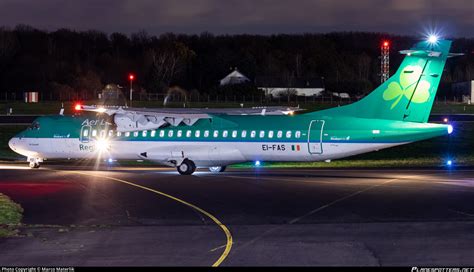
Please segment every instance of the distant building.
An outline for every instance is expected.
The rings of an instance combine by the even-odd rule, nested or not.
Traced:
[[[338,97],[342,99],[350,99],[350,95],[347,93],[339,93],[333,92],[332,95],[336,97]]]
[[[25,91],[24,96],[25,103],[37,103],[39,100],[39,96],[38,92],[26,92]]]
[[[107,84],[99,95],[98,99],[119,99],[119,98],[122,94],[122,88],[120,85],[116,84]]]
[[[267,96],[273,96],[277,97],[283,95],[293,94],[299,96],[319,96],[323,94],[324,88],[323,81],[319,78],[292,78],[270,77],[257,77],[255,81],[256,87],[264,91]]]
[[[474,80],[469,81],[454,83],[452,85],[452,91],[455,97],[460,98],[462,98],[463,103],[473,104],[474,102]]]
[[[117,84],[116,84],[110,83],[112,84],[107,84],[98,95],[101,104],[108,105],[124,105],[126,102],[126,98],[129,96],[125,96],[123,92],[123,87]]]
[[[220,86],[230,85],[239,84],[245,83],[250,81],[246,76],[241,73],[236,69],[222,79],[220,81]]]

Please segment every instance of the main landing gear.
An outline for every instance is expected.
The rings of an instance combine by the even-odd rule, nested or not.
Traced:
[[[192,160],[186,159],[184,159],[182,163],[178,166],[177,167],[177,171],[182,175],[190,175],[194,173],[196,169],[196,165],[195,164]],[[209,167],[209,171],[213,173],[225,172],[226,166],[215,166],[213,167]]]
[[[194,162],[188,159],[186,159],[177,167],[177,171],[182,175],[190,175],[194,173],[196,169],[196,166]]]
[[[209,171],[213,173],[215,173],[224,172],[226,168],[226,166],[216,166],[212,167],[209,167]]]

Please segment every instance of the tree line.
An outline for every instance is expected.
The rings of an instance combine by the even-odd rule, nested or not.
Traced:
[[[239,92],[238,88],[221,88],[217,83],[235,67],[253,81],[257,77],[296,77],[321,78],[326,89],[333,92],[346,92],[352,95],[364,95],[380,83],[380,45],[383,40],[389,40],[391,44],[390,66],[391,74],[395,72],[403,57],[395,52],[411,47],[420,37],[391,35],[386,33],[344,32],[317,34],[239,35],[215,35],[206,32],[198,35],[168,33],[156,36],[140,31],[127,36],[121,33],[108,34],[98,31],[77,31],[66,29],[51,31],[42,31],[26,25],[19,25],[14,28],[0,28],[0,92],[4,94],[15,93],[21,96],[24,91],[38,91],[44,96],[63,101],[71,96],[93,98],[109,83],[118,84],[127,88],[129,72],[135,74],[134,90],[144,93],[166,93],[170,87],[179,87],[187,92],[205,95],[224,94],[230,91]],[[462,57],[448,63],[441,82],[446,92],[450,83],[474,79],[474,38],[455,38],[452,51],[466,54]],[[245,85],[243,90],[250,92],[256,91],[254,87]]]

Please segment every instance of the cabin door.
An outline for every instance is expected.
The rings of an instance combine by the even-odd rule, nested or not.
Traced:
[[[87,125],[83,126],[82,126],[80,134],[80,142],[83,143],[89,143],[92,131],[91,126]]]
[[[325,121],[323,120],[312,120],[310,123],[308,131],[308,150],[310,154],[323,154],[323,147],[322,142],[323,132]]]

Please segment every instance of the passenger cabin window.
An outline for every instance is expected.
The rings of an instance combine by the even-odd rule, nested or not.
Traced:
[[[178,130],[177,133],[177,137],[182,137],[182,130]]]
[[[129,137],[130,136],[130,132],[126,132],[125,135],[125,137]]]
[[[232,138],[236,138],[237,136],[237,131],[233,130],[235,131],[232,131]]]
[[[138,137],[138,133],[139,135],[138,131],[134,132],[133,135],[134,137]]]
[[[273,138],[274,134],[274,132],[273,131],[269,131],[268,133],[268,137],[271,138]]]
[[[189,130],[187,131],[186,132],[186,136],[187,138],[191,137],[192,132]]]
[[[121,132],[117,131],[116,135],[118,136],[116,137],[119,137],[123,134]]]
[[[147,131],[146,130],[142,132],[142,136],[145,137],[147,136]]]
[[[286,138],[291,138],[292,132],[291,131],[287,131],[286,134]]]
[[[196,130],[195,133],[195,137],[198,138],[200,137],[200,130]]]
[[[83,133],[83,137],[88,137],[89,133],[89,130],[88,129],[84,129]]]
[[[209,137],[209,130],[205,130],[207,131],[204,131],[204,137],[207,137],[205,138]]]
[[[260,131],[259,133],[259,137],[262,138],[266,137],[265,136],[265,131]]]
[[[165,131],[164,130],[160,130],[159,135],[160,138],[163,138],[165,134]]]
[[[228,131],[226,130],[224,130],[222,135],[225,139],[228,135]]]
[[[109,130],[108,136],[111,137],[115,134],[114,133],[113,130]]]
[[[156,130],[152,130],[154,131],[151,131],[151,137],[155,137],[156,133]]]
[[[243,138],[246,138],[247,134],[247,131],[245,130],[243,130],[241,134],[242,139]]]
[[[173,137],[173,130],[170,130],[168,133],[168,137],[171,137],[169,138]]]
[[[105,130],[101,130],[100,132],[100,136],[101,138],[105,138],[106,134],[106,131]]]
[[[298,138],[302,137],[301,136],[301,131],[296,131],[295,133],[295,137]]]
[[[251,138],[255,138],[256,134],[256,131],[251,131],[250,136]]]
[[[95,130],[92,130],[92,135],[93,137],[97,136],[97,130],[93,129]]]
[[[283,132],[282,131],[278,131],[277,134],[277,138],[282,138]]]
[[[214,138],[217,138],[219,134],[219,131],[218,130],[214,130],[213,135]]]

